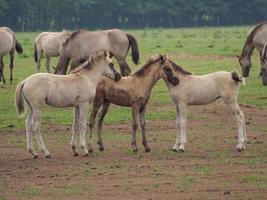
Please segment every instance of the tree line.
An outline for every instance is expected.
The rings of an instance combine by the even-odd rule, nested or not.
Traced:
[[[76,29],[80,28],[91,29],[125,28],[129,29],[134,28],[150,28],[159,27],[166,28],[183,27],[206,26],[222,26],[237,25],[254,24],[263,21],[267,18],[266,12],[267,8],[267,0],[174,0],[84,0],[0,0],[0,26],[8,26],[17,31],[53,30],[72,29]]]

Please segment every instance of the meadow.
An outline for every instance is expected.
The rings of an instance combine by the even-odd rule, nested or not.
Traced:
[[[73,113],[72,108],[64,109],[46,108],[42,115],[43,133],[45,141],[53,156],[52,160],[47,161],[42,158],[36,161],[31,160],[26,150],[26,144],[24,124],[24,118],[17,115],[14,104],[14,94],[16,86],[23,79],[36,72],[35,64],[33,60],[33,40],[40,33],[34,32],[17,33],[17,38],[21,43],[24,49],[23,55],[15,55],[14,81],[13,85],[0,83],[0,135],[1,139],[0,146],[0,180],[0,199],[41,199],[47,197],[47,199],[77,199],[92,196],[101,199],[135,199],[164,199],[168,197],[172,199],[178,195],[182,198],[203,199],[225,198],[236,199],[260,199],[267,194],[267,153],[266,149],[267,129],[267,87],[262,86],[261,80],[258,76],[260,71],[259,55],[255,49],[252,59],[253,64],[250,75],[246,80],[246,85],[240,88],[239,102],[246,116],[250,143],[248,148],[244,153],[236,154],[234,150],[237,132],[235,121],[221,101],[209,106],[193,106],[189,108],[188,119],[189,144],[184,154],[177,154],[169,150],[176,138],[175,119],[175,110],[163,81],[159,81],[154,88],[148,106],[146,117],[148,124],[148,137],[152,147],[152,153],[144,154],[139,137],[138,139],[140,154],[131,153],[130,136],[131,109],[116,106],[112,106],[105,119],[104,136],[104,141],[107,145],[107,151],[100,153],[95,146],[95,152],[88,158],[72,158],[69,149],[70,136]],[[141,58],[139,66],[145,63],[150,56],[161,53],[166,54],[179,65],[194,74],[202,74],[222,70],[230,71],[235,70],[242,72],[235,56],[240,54],[247,35],[251,27],[221,27],[217,28],[209,27],[195,28],[161,29],[127,30],[137,38]],[[5,78],[9,77],[9,58],[5,56]],[[127,60],[133,72],[138,66],[133,64],[129,53]],[[42,73],[46,71],[43,58],[41,69]],[[51,60],[54,67],[57,63],[57,57]],[[18,180],[26,182],[15,185]],[[119,177],[128,177],[123,180]],[[102,186],[104,192],[100,192]],[[106,185],[111,182],[111,186]]]

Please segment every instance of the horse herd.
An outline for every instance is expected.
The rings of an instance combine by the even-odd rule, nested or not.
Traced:
[[[182,68],[165,55],[152,56],[148,62],[132,73],[125,59],[130,47],[132,51],[132,60],[136,65],[139,61],[139,53],[137,41],[132,35],[117,29],[101,31],[93,31],[79,30],[71,33],[67,31],[57,32],[43,32],[34,40],[34,55],[37,71],[39,72],[42,55],[46,55],[46,66],[48,73],[36,73],[30,76],[18,84],[15,94],[15,102],[18,113],[23,113],[27,104],[28,115],[25,122],[27,141],[27,149],[34,159],[38,157],[32,142],[32,135],[35,134],[37,143],[40,150],[47,159],[51,157],[43,141],[40,130],[40,116],[45,105],[62,108],[67,107],[74,107],[74,115],[71,144],[71,148],[74,156],[78,156],[76,135],[80,135],[80,146],[84,156],[93,151],[92,133],[96,118],[98,114],[98,143],[100,152],[104,150],[102,139],[102,123],[111,103],[132,108],[132,146],[134,152],[138,151],[136,140],[136,133],[139,122],[141,127],[142,141],[146,152],[150,151],[146,137],[146,128],[145,117],[146,107],[153,87],[159,79],[163,79],[169,91],[170,96],[176,107],[176,116],[177,136],[175,145],[171,148],[175,151],[184,152],[186,141],[186,105],[202,105],[211,103],[221,98],[235,116],[238,128],[238,143],[236,147],[237,152],[244,150],[247,140],[244,116],[237,103],[237,99],[240,83],[244,83],[244,78],[236,72],[227,72],[221,71],[204,75],[193,75]],[[247,39],[240,57],[239,62],[242,68],[242,73],[245,77],[249,75],[251,65],[250,57],[254,48],[258,48],[261,54],[261,61],[262,67],[261,72],[263,84],[267,84],[267,46],[263,40],[263,35],[267,39],[267,22],[258,25],[251,31]],[[23,50],[12,30],[6,27],[0,27],[0,78],[5,83],[3,71],[3,56],[10,53],[10,83],[13,79],[12,74],[14,54],[15,49],[20,54]],[[88,110],[89,103],[94,103],[89,122],[89,140],[87,145],[85,140],[86,122],[86,114]],[[60,56],[59,61],[55,69],[55,74],[50,73],[50,58]],[[119,63],[121,76],[116,70],[110,58],[114,56]],[[71,71],[66,75],[69,62]]]

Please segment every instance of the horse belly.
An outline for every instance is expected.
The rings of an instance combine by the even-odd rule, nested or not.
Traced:
[[[132,99],[130,93],[124,90],[115,89],[113,90],[107,90],[106,93],[106,98],[112,103],[119,106],[126,106],[128,107],[132,105]]]

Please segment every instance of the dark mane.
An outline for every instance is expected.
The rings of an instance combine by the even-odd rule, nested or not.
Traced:
[[[179,72],[184,75],[190,75],[193,74],[189,72],[184,70],[183,68],[177,65],[177,64],[170,60],[171,63],[175,71]]]
[[[267,21],[257,24],[249,34],[245,42],[241,55],[241,58],[245,53],[245,47],[246,45],[251,43],[255,34],[263,25],[267,24]]]
[[[147,63],[140,67],[135,71],[134,75],[139,76],[143,75],[146,69],[152,64],[159,61],[160,60],[160,56],[156,59],[150,59]]]
[[[63,46],[66,46],[68,42],[74,39],[81,33],[86,30],[79,30],[77,31],[76,31],[70,34],[70,35],[65,41],[63,44]]]

